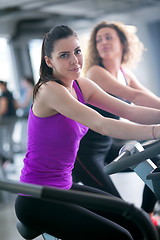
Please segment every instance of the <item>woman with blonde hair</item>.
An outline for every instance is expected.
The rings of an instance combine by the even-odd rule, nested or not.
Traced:
[[[130,69],[141,60],[142,55],[145,49],[143,44],[136,34],[136,27],[132,26],[129,26],[119,22],[112,22],[102,21],[94,27],[91,33],[86,54],[84,69],[85,76],[89,78],[101,87],[106,92],[128,103],[159,109],[160,107],[160,98],[140,83],[136,76]],[[81,141],[73,174],[75,181],[80,181],[87,185],[101,189],[115,195],[116,196],[121,197],[109,176],[105,176],[103,170],[104,165],[112,161],[117,155],[121,146],[120,141],[116,141],[111,136],[103,136],[90,129]],[[150,213],[153,211],[156,201],[154,194],[145,185],[142,207],[146,212]],[[106,117],[114,119],[119,119],[119,116],[112,114],[111,113],[95,107],[92,105],[88,105]]]

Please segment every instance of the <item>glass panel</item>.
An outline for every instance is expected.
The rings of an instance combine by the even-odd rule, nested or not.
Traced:
[[[33,76],[36,84],[37,80],[38,82],[39,76],[39,72],[41,57],[41,48],[42,40],[40,39],[33,39],[29,41],[29,50],[31,61],[32,68],[33,72]]]
[[[12,65],[12,61],[10,49],[8,41],[8,39],[4,38],[0,38],[0,80],[5,81],[8,83],[7,85],[10,90],[15,90],[15,84],[13,70]]]

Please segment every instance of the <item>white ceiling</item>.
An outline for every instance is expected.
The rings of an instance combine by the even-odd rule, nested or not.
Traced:
[[[0,23],[1,25],[5,24],[12,25],[18,32],[23,31],[31,31],[37,27],[42,31],[45,29],[49,28],[58,22],[59,23],[67,23],[74,22],[77,26],[85,28],[94,20],[104,15],[112,13],[119,13],[128,12],[135,10],[143,9],[143,8],[156,6],[160,7],[160,0],[0,0]]]
[[[6,20],[20,21],[25,19],[50,18],[57,16],[57,17],[80,18],[85,18],[90,19],[98,17],[102,14],[102,15],[107,13],[128,11],[145,7],[150,6],[155,6],[160,4],[160,0],[34,0],[0,0],[0,21],[8,21]]]

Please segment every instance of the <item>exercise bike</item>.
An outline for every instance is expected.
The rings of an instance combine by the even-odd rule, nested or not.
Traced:
[[[126,144],[120,149],[119,156],[110,163],[104,167],[104,173],[108,175],[123,171],[129,168],[135,172],[143,181],[154,193],[157,199],[160,200],[160,166],[155,165],[150,158],[151,158],[160,154],[160,140],[158,141],[154,141],[150,143],[147,144],[145,143],[143,148],[143,145],[136,141],[132,141]]]
[[[150,220],[146,213],[132,204],[125,201],[121,199],[115,199],[110,196],[99,195],[91,193],[86,193],[73,190],[69,190],[67,191],[60,189],[38,185],[21,183],[16,181],[1,178],[0,181],[0,189],[6,191],[14,193],[19,193],[32,195],[33,197],[38,198],[55,201],[66,202],[79,205],[86,207],[105,211],[109,213],[113,213],[120,217],[125,218],[136,226],[138,231],[140,231],[144,237],[144,240],[159,240],[159,238],[157,230]],[[113,162],[109,164],[104,168],[105,174],[112,174],[128,168],[129,167],[133,167],[134,171],[140,172],[134,169],[138,169],[138,165],[144,162],[146,165],[146,160],[148,157],[152,157],[160,153],[160,141],[158,141],[152,144],[151,144],[149,148],[145,149],[140,148],[139,142],[134,142],[126,146],[124,146],[119,155]],[[30,240],[42,235],[45,240],[56,240],[57,238],[46,233],[41,232],[27,226],[26,226],[20,222],[17,223],[17,228],[21,236],[25,239]],[[148,180],[147,184],[149,185],[158,197],[160,200],[160,193],[158,184],[160,177],[160,173],[155,171],[157,167],[153,166],[148,168],[148,160],[147,165],[145,173],[146,177],[142,174],[144,181]]]

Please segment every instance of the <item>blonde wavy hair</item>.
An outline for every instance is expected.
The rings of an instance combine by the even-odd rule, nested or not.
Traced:
[[[84,74],[85,75],[88,69],[92,66],[101,64],[101,59],[96,48],[96,35],[98,31],[102,28],[106,28],[105,27],[114,29],[117,33],[121,42],[124,47],[121,63],[123,65],[125,65],[129,67],[134,67],[136,63],[137,63],[141,60],[142,54],[145,49],[143,43],[141,42],[136,34],[137,29],[133,26],[126,25],[120,22],[112,22],[102,21],[95,26],[92,31],[90,37],[86,51],[85,56],[85,62],[83,70]]]

